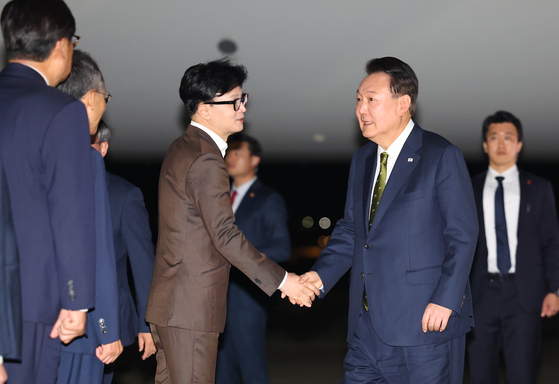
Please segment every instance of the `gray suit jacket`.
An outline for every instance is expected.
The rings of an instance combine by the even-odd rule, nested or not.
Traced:
[[[256,250],[234,224],[235,218],[230,204],[229,181],[225,163],[215,142],[203,131],[190,125],[184,134],[173,142],[167,153],[161,169],[159,187],[159,231],[154,272],[147,305],[146,320],[156,325],[211,332],[222,332],[225,326],[227,289],[231,264],[235,265],[266,293],[271,296],[284,278],[285,270]]]

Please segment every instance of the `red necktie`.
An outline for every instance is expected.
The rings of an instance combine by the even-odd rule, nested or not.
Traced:
[[[237,194],[237,192],[238,191],[234,190],[231,195],[231,204],[233,205],[235,198]]]

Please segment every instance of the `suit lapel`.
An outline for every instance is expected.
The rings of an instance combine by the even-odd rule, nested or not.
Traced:
[[[520,191],[520,203],[518,223],[517,236],[519,238],[524,228],[521,228],[522,223],[526,223],[530,221],[528,221],[526,215],[530,213],[531,208],[529,203],[530,199],[531,188],[530,188],[532,181],[528,177],[526,173],[522,171],[519,171]]]
[[[365,224],[364,228],[365,232],[365,235],[367,235],[370,209],[371,195],[373,187],[373,181],[374,175],[376,168],[377,155],[378,145],[372,146],[373,150],[371,152],[366,158],[365,163],[365,167],[363,185],[363,194],[362,192],[363,200],[363,221]]]
[[[370,233],[374,231],[381,221],[388,208],[399,191],[419,162],[421,158],[415,151],[421,147],[423,130],[416,124],[405,143],[397,159],[394,167],[387,182],[381,199],[378,208]]]
[[[235,216],[243,217],[243,212],[247,210],[250,211],[250,207],[252,203],[252,200],[255,195],[261,184],[259,180],[258,178],[251,186],[244,196],[235,214]]]

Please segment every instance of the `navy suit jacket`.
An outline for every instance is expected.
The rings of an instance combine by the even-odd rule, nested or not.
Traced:
[[[520,306],[523,310],[529,312],[540,313],[545,295],[550,292],[556,292],[559,287],[559,228],[555,200],[552,187],[549,181],[530,173],[519,171],[520,191],[521,196],[518,223],[515,282]],[[487,172],[483,172],[473,177],[472,181],[476,203],[480,230],[471,276],[471,280],[474,308],[483,307],[484,301],[484,288],[487,277],[488,268],[487,259],[488,254],[486,241],[483,206],[483,189]]]
[[[287,224],[288,218],[287,209],[282,196],[270,188],[264,185],[257,179],[248,190],[235,213],[235,223],[245,236],[259,252],[263,253],[270,259],[278,263],[289,261],[291,251],[290,238]],[[257,302],[262,306],[269,305],[270,301],[268,296],[259,289],[243,274],[237,268],[232,268],[230,276],[230,285],[228,293],[228,308],[234,310],[235,302],[242,300],[246,302]]]
[[[20,256],[23,312],[23,320],[48,324],[54,324],[61,308],[76,310],[94,307],[95,236],[94,215],[93,169],[90,151],[89,124],[84,104],[72,97],[47,85],[39,73],[23,64],[9,63],[0,74],[0,150],[10,194],[13,218]]]
[[[9,359],[21,360],[22,328],[21,290],[19,264],[19,258],[14,228],[11,211],[9,194],[1,159],[0,160],[0,356]]]
[[[459,337],[469,331],[473,321],[471,302],[468,280],[478,232],[474,198],[468,173],[460,150],[438,135],[421,129],[416,123],[401,151],[384,190],[372,227],[368,230],[369,207],[377,156],[377,145],[372,142],[356,151],[351,165],[344,218],[338,222],[328,243],[313,268],[323,280],[325,295],[344,273],[351,268],[348,340],[352,340],[362,307],[362,292],[365,284],[370,310],[368,314],[381,341],[393,346],[408,346],[435,343]],[[453,310],[445,332],[423,332],[421,322],[426,307],[431,302]]]
[[[108,344],[120,339],[119,314],[119,307],[116,266],[112,234],[111,215],[107,190],[105,170],[103,158],[99,152],[90,147],[94,166],[95,212],[96,263],[95,272],[96,294],[95,301],[95,308],[87,314],[86,335],[74,340],[70,344],[63,346],[63,351],[90,354],[95,354],[95,348],[102,344]]]
[[[107,185],[111,211],[113,235],[117,269],[119,299],[120,305],[120,330],[121,340],[124,346],[132,344],[139,332],[149,333],[150,329],[145,320],[146,303],[151,281],[155,256],[149,224],[149,217],[145,207],[142,192],[137,187],[120,177],[107,172]],[[130,261],[136,297],[136,304],[135,306],[129,285],[127,267],[127,260]]]

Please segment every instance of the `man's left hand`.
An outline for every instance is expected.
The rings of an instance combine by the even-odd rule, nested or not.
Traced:
[[[541,317],[552,317],[556,315],[559,311],[559,298],[556,294],[552,293],[548,293],[544,299],[542,306]]]
[[[143,356],[142,354],[142,359],[145,360],[149,357],[156,352],[157,349],[156,349],[153,338],[151,334],[152,333],[146,332],[148,333],[139,333],[138,336],[139,351],[141,352],[144,351]]]
[[[443,332],[446,328],[449,318],[452,313],[452,310],[438,305],[433,303],[429,303],[425,310],[422,321],[422,329],[425,334],[428,331],[436,331]]]

